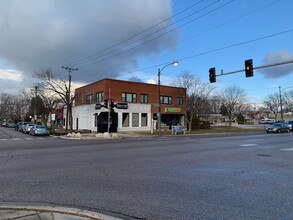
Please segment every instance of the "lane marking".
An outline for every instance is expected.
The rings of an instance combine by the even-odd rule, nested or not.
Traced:
[[[14,138],[11,140],[21,140],[21,138]]]
[[[259,144],[245,144],[241,145],[238,146],[245,147],[257,146]]]
[[[279,150],[286,151],[293,151],[293,148],[287,148],[283,149],[281,149]]]
[[[7,141],[9,139],[0,139],[0,141]]]

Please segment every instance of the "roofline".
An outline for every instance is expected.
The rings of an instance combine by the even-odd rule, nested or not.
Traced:
[[[158,84],[153,84],[141,82],[137,82],[124,80],[113,79],[109,78],[105,78],[100,80],[99,80],[85,85],[77,88],[75,90],[83,88],[96,83],[103,81],[109,81],[107,80],[112,81],[124,82],[131,83],[140,84],[149,85],[158,86]],[[164,87],[165,87],[184,89],[186,90],[186,88],[182,87],[171,86],[161,85],[159,86]]]

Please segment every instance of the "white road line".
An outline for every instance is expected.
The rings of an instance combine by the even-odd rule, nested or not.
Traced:
[[[253,139],[251,140],[247,140],[247,142],[255,142],[264,141],[264,139]]]
[[[9,139],[0,139],[0,141],[7,141]]]
[[[293,151],[293,148],[287,148],[283,149],[281,149],[279,150],[286,151]]]
[[[244,147],[248,147],[257,146],[259,144],[242,144],[244,145],[240,145],[238,146]]]
[[[21,138],[13,138],[13,140],[21,140]]]

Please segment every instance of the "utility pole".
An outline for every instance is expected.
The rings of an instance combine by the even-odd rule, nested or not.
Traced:
[[[38,87],[36,85],[35,88],[35,96],[34,111],[34,122],[36,125],[37,115],[37,91]]]
[[[69,112],[69,108],[71,108],[70,96],[71,90],[71,72],[74,71],[78,71],[78,69],[76,68],[71,68],[67,66],[62,66],[62,68],[67,70],[68,72],[68,79],[69,83],[68,90],[68,94],[66,94],[66,100],[67,104],[66,102],[67,107],[66,114],[66,131],[68,128]],[[70,123],[70,127],[72,127],[72,120],[69,121],[71,121]],[[70,109],[71,114],[72,113],[72,109]],[[72,117],[72,115],[69,116]]]
[[[279,92],[280,100],[280,104],[281,118],[282,122],[283,120],[283,113],[282,102],[282,98],[281,94],[282,90],[281,92],[281,86],[279,86]]]

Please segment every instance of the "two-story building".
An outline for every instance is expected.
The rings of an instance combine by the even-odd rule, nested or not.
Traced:
[[[99,127],[101,124],[108,125],[108,121],[110,122],[112,131],[129,131],[138,130],[150,131],[158,127],[157,121],[158,117],[157,116],[160,110],[161,116],[161,128],[167,128],[172,126],[170,125],[185,125],[186,109],[186,89],[184,88],[150,84],[138,82],[134,82],[109,79],[102,79],[102,80],[86,85],[75,90],[75,104],[73,108],[73,129],[89,129],[93,131],[97,131],[102,132]],[[107,107],[104,106],[105,100],[111,100],[115,103],[128,103],[128,109],[118,109],[114,107],[114,113],[108,114],[111,111],[109,107],[110,101]],[[97,103],[103,106],[97,110],[95,107]],[[160,90],[160,104],[159,101],[159,88]]]

